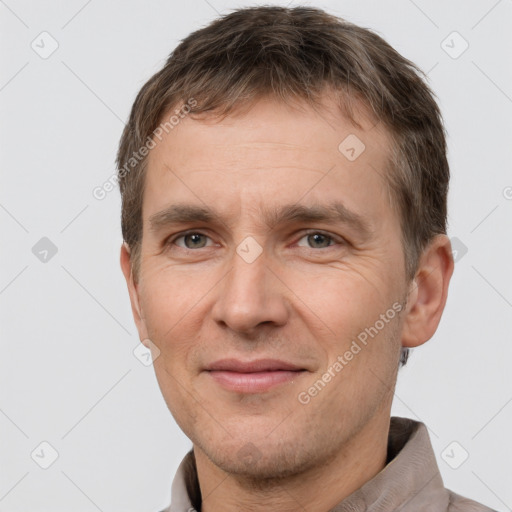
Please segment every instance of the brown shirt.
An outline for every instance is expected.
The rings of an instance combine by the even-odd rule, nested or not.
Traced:
[[[388,443],[388,463],[377,475],[328,512],[485,512],[495,512],[489,508],[445,489],[436,461],[426,426],[422,423],[410,419],[394,417],[391,419]],[[197,478],[195,459],[192,450],[185,457],[178,469],[172,485],[171,505],[164,512],[201,512],[201,496]]]

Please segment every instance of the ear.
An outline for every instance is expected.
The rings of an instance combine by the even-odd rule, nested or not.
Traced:
[[[410,286],[402,335],[402,347],[416,347],[428,341],[433,335],[437,329],[446,303],[449,283],[454,269],[454,263],[450,239],[444,235],[437,235],[425,249],[422,254],[416,275]]]
[[[122,243],[120,255],[120,263],[128,288],[132,312],[139,335],[141,341],[148,339],[144,316],[140,303],[138,288],[138,283],[134,282],[130,249],[126,242]]]

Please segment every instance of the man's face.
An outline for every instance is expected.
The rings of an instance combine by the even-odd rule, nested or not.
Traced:
[[[270,100],[261,100],[246,114],[219,119],[184,119],[150,152],[143,203],[143,236],[140,275],[135,291],[141,318],[136,321],[141,338],[148,338],[161,351],[154,364],[158,382],[168,406],[180,427],[202,453],[222,469],[239,474],[275,476],[290,474],[328,459],[350,444],[352,438],[376,421],[388,421],[400,350],[403,315],[398,314],[407,293],[399,220],[390,203],[384,179],[390,141],[381,126],[361,117],[362,129],[358,129],[340,115],[318,114],[305,105],[300,111]],[[211,217],[198,215],[197,209],[210,211]],[[341,216],[341,204],[351,215]],[[169,208],[173,215],[156,215]],[[312,214],[331,213],[331,218]]]

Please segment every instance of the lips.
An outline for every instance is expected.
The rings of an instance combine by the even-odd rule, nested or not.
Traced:
[[[305,369],[296,365],[279,360],[271,359],[263,359],[245,362],[234,359],[224,359],[213,363],[207,367],[207,371],[229,371],[243,373],[251,373],[269,371],[277,371],[281,370],[286,371],[297,371]]]
[[[251,361],[242,361],[234,359],[225,359],[214,362],[205,369],[212,379],[223,388],[240,393],[261,393],[269,390],[280,384],[291,382],[298,377],[305,373],[307,370],[292,363],[273,359],[263,359]]]

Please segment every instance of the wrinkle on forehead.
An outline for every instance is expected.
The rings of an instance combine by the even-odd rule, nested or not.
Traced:
[[[323,202],[337,195],[353,210],[363,211],[375,217],[376,224],[380,224],[386,212],[380,211],[385,206],[380,202],[384,192],[383,182],[390,140],[382,125],[360,119],[361,125],[368,130],[360,130],[340,115],[328,111],[328,120],[337,120],[336,128],[311,109],[300,110],[283,107],[281,103],[268,101],[257,104],[243,116],[227,117],[217,123],[205,122],[200,119],[186,118],[151,151],[147,179],[152,205],[147,210],[149,194],[144,200],[145,212],[152,214],[170,201],[177,201],[176,187],[186,195],[217,206],[221,203],[232,212],[243,210],[256,212],[256,204],[262,203]],[[354,134],[363,140],[367,149],[352,163],[339,151],[338,146],[349,134]]]

